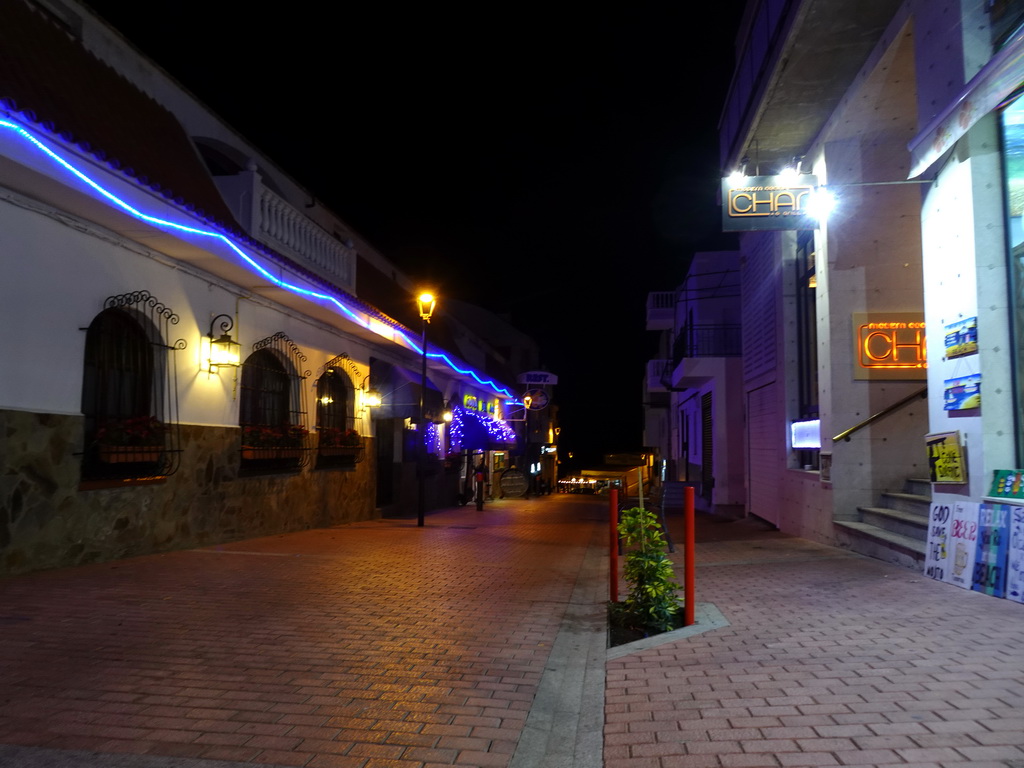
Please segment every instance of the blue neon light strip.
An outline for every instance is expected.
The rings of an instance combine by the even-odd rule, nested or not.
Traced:
[[[154,225],[214,239],[223,242],[257,273],[273,284],[302,297],[329,302],[345,315],[362,326],[372,330],[359,314],[344,304],[336,296],[300,287],[276,277],[226,236],[211,230],[180,224],[145,214],[117,196],[50,148],[19,124],[0,118],[0,127],[7,128],[29,143],[55,163],[76,177],[114,205],[136,218]],[[488,387],[498,394],[512,396],[508,390],[500,387],[492,380],[480,378],[472,369],[460,369],[445,353],[427,353],[427,357],[441,360],[456,373],[470,376],[483,386]],[[393,328],[394,332],[419,354],[424,352],[413,339],[398,328]]]

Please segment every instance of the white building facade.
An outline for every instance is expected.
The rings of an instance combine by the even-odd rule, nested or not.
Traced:
[[[13,573],[347,522],[455,502],[468,464],[495,448],[515,449],[515,432],[502,420],[515,374],[513,363],[440,308],[428,325],[426,389],[421,392],[422,328],[412,300],[416,287],[332,212],[310,201],[308,193],[88,11],[73,3],[54,5],[4,0],[0,84],[0,302],[0,351],[6,356],[0,401],[0,573]],[[454,435],[442,415],[451,409],[482,424],[483,443]],[[470,394],[476,412],[463,413]]]
[[[699,252],[693,255],[686,280],[673,291],[651,294],[648,299],[647,329],[660,331],[658,358],[649,361],[645,379],[645,446],[656,447],[662,460],[661,479],[667,482],[682,482],[694,486],[696,508],[732,518],[744,514],[746,502],[745,494],[739,264],[739,252]]]

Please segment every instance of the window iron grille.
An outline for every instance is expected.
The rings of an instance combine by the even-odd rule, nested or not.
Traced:
[[[83,480],[124,480],[168,476],[178,471],[182,454],[177,391],[176,352],[188,346],[183,338],[170,343],[172,326],[179,323],[179,316],[147,291],[135,291],[106,298],[101,311],[86,329],[82,393],[84,435],[81,472]]]
[[[308,465],[311,443],[306,424],[307,413],[304,381],[311,373],[303,368],[307,358],[285,334],[279,332],[253,344],[252,352],[242,365],[240,392],[239,424],[241,428],[242,460],[243,468],[258,471],[285,471]]]

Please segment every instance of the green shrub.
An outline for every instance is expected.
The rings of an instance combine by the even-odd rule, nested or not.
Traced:
[[[625,556],[624,577],[630,588],[628,596],[618,607],[613,606],[613,616],[647,632],[661,632],[674,629],[680,601],[676,591],[681,587],[675,580],[671,560],[666,556],[667,544],[660,522],[652,511],[638,508],[623,511],[617,530],[627,546],[634,547]]]

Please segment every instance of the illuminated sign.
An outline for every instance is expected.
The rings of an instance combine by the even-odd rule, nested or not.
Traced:
[[[540,371],[530,371],[519,374],[518,382],[535,386],[558,385],[558,377],[550,372]]]
[[[792,180],[777,176],[744,177],[737,181],[727,178],[722,180],[722,227],[724,231],[794,230],[818,228],[817,220],[809,213],[817,187],[817,177],[810,175],[801,175]]]
[[[791,444],[794,449],[820,449],[821,445],[820,434],[820,420],[809,420],[805,421],[791,422]]]
[[[897,380],[925,380],[927,364],[925,324],[921,313],[854,313],[853,318],[853,335],[855,346],[854,380],[882,379]]]

